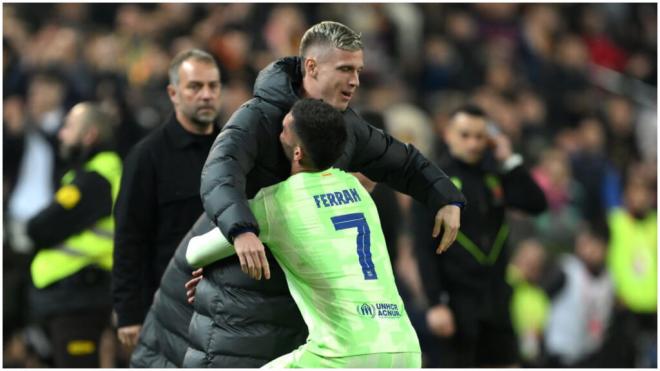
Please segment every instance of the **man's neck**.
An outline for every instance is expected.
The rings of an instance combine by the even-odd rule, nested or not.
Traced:
[[[78,154],[72,158],[67,161],[67,168],[77,168],[82,166],[96,155],[104,150],[108,150],[109,149],[107,145],[96,144],[89,147],[82,148]]]
[[[291,165],[291,176],[295,175],[299,173],[310,172],[316,172],[319,170],[308,167],[306,167],[302,165],[298,162],[294,161]]]
[[[312,88],[312,84],[314,84],[313,80],[310,76],[306,75],[302,77],[302,82],[300,86],[299,96],[302,98],[306,98],[319,99],[319,97],[314,97],[311,92],[315,90]]]
[[[205,135],[213,133],[213,124],[211,123],[204,127],[195,124],[189,119],[179,112],[177,110],[176,115],[176,119],[186,131],[192,134],[201,135]]]

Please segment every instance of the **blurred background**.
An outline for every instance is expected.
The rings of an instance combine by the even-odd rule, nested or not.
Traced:
[[[402,141],[413,143],[431,160],[439,159],[447,149],[441,137],[451,111],[470,100],[481,106],[510,140],[546,196],[550,208],[537,218],[510,212],[512,257],[509,275],[514,294],[510,310],[519,339],[522,366],[544,365],[544,336],[553,299],[542,284],[561,254],[577,254],[582,223],[622,209],[642,219],[655,216],[657,201],[657,4],[392,4],[91,4],[69,4],[3,4],[3,219],[27,220],[51,200],[47,197],[31,197],[28,203],[13,192],[23,176],[36,177],[51,194],[62,171],[56,150],[33,153],[44,160],[28,174],[20,169],[29,141],[40,141],[55,149],[64,114],[77,102],[93,99],[114,113],[119,153],[123,157],[138,140],[162,123],[173,109],[166,93],[168,63],[178,52],[195,46],[214,54],[223,74],[221,126],[239,105],[251,98],[253,84],[258,72],[276,58],[297,54],[299,40],[307,28],[322,20],[337,20],[362,33],[365,49],[365,68],[353,106]],[[38,324],[31,323],[26,301],[30,256],[3,243],[3,367],[49,367],[49,344]],[[400,219],[386,230],[400,284],[406,286],[408,304],[423,311],[427,306],[414,252],[409,197],[398,194],[392,200]],[[614,284],[611,319],[604,325],[635,340],[626,367],[655,367],[657,355],[655,307],[650,319],[636,320],[638,312],[619,299],[629,287]],[[118,347],[113,330],[108,330],[104,345],[104,367],[125,367],[126,354]],[[646,264],[657,275],[656,251]],[[527,298],[540,306],[531,314],[526,309]],[[603,260],[606,270],[617,263]],[[656,235],[645,236],[657,245]],[[640,293],[656,298],[655,291]],[[610,236],[618,226],[609,224]],[[426,366],[434,356],[425,354]]]

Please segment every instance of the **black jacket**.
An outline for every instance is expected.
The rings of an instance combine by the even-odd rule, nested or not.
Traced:
[[[307,336],[306,326],[287,288],[283,273],[269,252],[272,279],[256,281],[241,272],[237,257],[230,258],[205,268],[204,279],[197,288],[194,314],[189,329],[190,347],[182,364],[186,367],[258,367],[302,344]],[[299,58],[285,58],[274,63],[261,72],[255,84],[254,97],[233,114],[214,143],[203,171],[201,191],[208,215],[213,217],[224,234],[229,236],[245,228],[259,229],[247,205],[246,197],[252,197],[262,188],[284,180],[290,175],[290,163],[283,153],[279,139],[282,119],[298,98],[297,92],[302,81]],[[439,169],[424,159],[414,147],[400,143],[364,122],[353,110],[349,109],[343,113],[348,125],[349,145],[337,165],[342,169],[362,172],[376,181],[386,181],[395,188],[411,194],[434,210],[450,202],[464,202],[462,195]],[[159,331],[146,324],[140,341],[162,341],[167,336],[151,335]],[[167,343],[150,347],[167,355],[176,355],[172,359],[178,362],[178,349],[172,349],[172,343]],[[170,318],[163,312],[180,309],[178,303],[151,309],[156,318]],[[162,290],[183,287],[189,276],[177,282],[164,279]],[[133,364],[145,364],[142,350],[138,349],[133,358]],[[139,348],[146,348],[148,344],[141,344]]]
[[[503,174],[486,161],[476,165],[469,165],[457,159],[447,157],[440,163],[451,178],[457,182],[471,204],[462,211],[460,233],[471,242],[479,252],[470,252],[469,247],[465,247],[460,235],[447,251],[440,255],[435,255],[434,251],[440,240],[433,239],[428,231],[432,228],[433,216],[418,204],[413,206],[413,225],[416,230],[415,243],[417,258],[426,293],[431,304],[437,304],[443,298],[448,298],[450,303],[460,297],[478,297],[490,305],[480,305],[479,309],[489,313],[502,308],[508,313],[508,304],[502,306],[487,299],[499,295],[493,287],[505,286],[505,272],[509,259],[510,252],[507,245],[508,229],[505,218],[505,212],[509,207],[535,214],[542,212],[547,206],[544,194],[523,166],[518,166]],[[504,295],[509,290],[502,288]],[[487,308],[492,304],[496,308]]]
[[[136,145],[127,157],[115,211],[116,226],[113,270],[112,274],[114,307],[118,317],[118,325],[123,326],[142,323],[164,271],[178,244],[202,212],[202,205],[198,194],[201,169],[217,131],[208,135],[194,135],[184,130],[172,113],[169,120]]]
[[[191,277],[192,269],[186,262],[185,255],[188,242],[194,236],[206,233],[214,226],[206,216],[202,215],[195,223],[179,244],[164,273],[159,288],[155,293],[153,302],[143,324],[138,344],[131,358],[130,366],[140,368],[151,368],[182,367],[185,353],[188,347],[188,327],[194,308],[187,303],[185,284]]]
[[[489,160],[473,166],[452,158],[448,158],[441,164],[471,203],[461,213],[461,227],[456,241],[441,255],[433,254],[439,239],[432,239],[428,231],[432,227],[433,217],[417,204],[413,209],[413,225],[416,229],[415,238],[415,249],[424,289],[431,305],[440,303],[449,305],[454,317],[455,333],[443,346],[442,365],[452,367],[478,367],[481,341],[485,333],[497,334],[497,340],[500,344],[500,356],[515,359],[517,348],[509,310],[512,289],[506,281],[506,270],[510,253],[508,245],[508,227],[504,212],[510,207],[538,214],[547,207],[544,194],[521,165],[503,174]]]
[[[185,257],[188,242],[192,237],[206,233],[216,226],[203,213],[180,243],[164,274],[152,305],[144,321],[139,341],[130,361],[131,367],[146,368],[181,367],[259,367],[274,358],[291,350],[294,345],[303,343],[307,334],[306,327],[295,304],[289,295],[282,271],[268,251],[272,278],[268,281],[259,281],[263,284],[260,291],[254,291],[255,282],[240,271],[240,266],[230,258],[205,268],[204,278],[197,287],[195,306],[187,304],[185,284],[191,277],[192,269],[187,263]],[[246,308],[255,306],[266,307],[266,310],[245,312]]]

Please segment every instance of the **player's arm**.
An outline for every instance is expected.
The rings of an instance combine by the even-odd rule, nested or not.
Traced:
[[[186,251],[186,259],[189,265],[197,269],[192,272],[192,278],[185,284],[187,300],[189,304],[193,304],[195,300],[196,288],[203,277],[203,267],[222,259],[235,254],[235,250],[223,235],[217,227],[202,235],[196,236],[190,239]]]
[[[359,171],[363,173],[373,181],[386,183],[394,189],[411,196],[425,205],[434,212],[446,205],[454,203],[466,204],[466,200],[463,195],[453,184],[442,170],[427,159],[411,144],[405,144],[362,120],[355,113],[351,112],[357,118],[360,122],[355,125],[351,125],[349,133],[353,134],[357,149],[353,155],[350,166],[352,171]]]
[[[238,255],[242,270],[253,278],[257,279],[261,279],[262,275],[268,280],[270,277],[269,265],[265,253],[264,246],[261,244],[255,248],[245,248],[239,244],[232,246],[228,240],[222,233],[219,228],[215,228],[205,234],[194,237],[189,241],[186,253],[187,262],[194,268],[200,268],[235,254]],[[267,242],[268,224],[266,217],[265,210],[263,206],[263,198],[259,193],[254,199],[250,201],[250,208],[265,227],[262,231],[262,235]]]
[[[232,245],[231,245],[218,228],[215,228],[205,234],[194,237],[189,241],[186,253],[186,261],[194,268],[198,268],[206,266],[212,263],[235,254],[236,252]]]
[[[438,236],[443,227],[444,232],[437,251],[439,253],[447,249],[455,239],[460,225],[460,209],[466,204],[466,200],[462,193],[457,189],[442,170],[423,156],[413,145],[400,142],[382,131],[368,124],[351,111],[360,122],[350,127],[349,132],[355,142],[354,148],[359,149],[353,154],[350,166],[350,171],[360,171],[372,180],[385,183],[397,191],[408,194],[428,207],[435,215],[435,224],[432,231],[433,238]]]

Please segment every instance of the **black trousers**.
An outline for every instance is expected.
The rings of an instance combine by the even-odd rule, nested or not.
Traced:
[[[449,306],[453,313],[456,328],[456,332],[453,337],[446,339],[435,337],[429,345],[438,349],[436,356],[431,357],[429,367],[454,368],[503,367],[518,364],[519,360],[518,340],[512,325],[509,309],[512,290],[504,280],[493,279],[486,291],[479,293],[471,292],[467,289],[451,292]]]
[[[110,326],[110,310],[96,309],[67,314],[57,315],[50,318],[47,325],[51,338],[53,348],[54,366],[60,368],[96,368],[100,367],[99,357],[100,339],[103,331]]]

